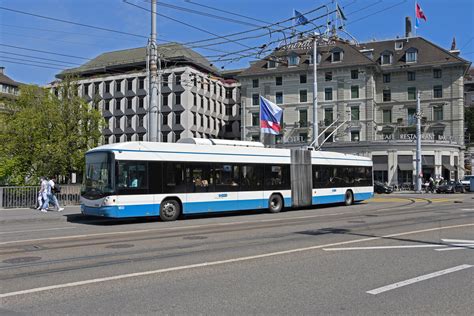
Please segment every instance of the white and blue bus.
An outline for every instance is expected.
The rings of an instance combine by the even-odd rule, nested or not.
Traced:
[[[285,208],[290,208],[332,203],[343,203],[347,205],[371,198],[373,194],[372,162],[369,158],[332,152],[305,150],[266,148],[261,143],[251,142],[207,139],[183,139],[176,143],[130,142],[103,145],[86,152],[86,168],[81,197],[81,210],[83,214],[115,218],[150,216],[160,216],[163,221],[175,220],[182,214],[190,214],[257,209],[266,209],[274,214]]]

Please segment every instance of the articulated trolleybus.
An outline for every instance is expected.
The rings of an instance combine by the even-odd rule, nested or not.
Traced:
[[[373,194],[372,162],[369,158],[339,153],[298,149],[287,149],[265,148],[262,143],[253,142],[205,139],[183,139],[176,143],[131,142],[111,144],[94,148],[86,153],[86,170],[81,199],[81,210],[83,214],[115,218],[150,216],[160,216],[163,221],[174,221],[182,214],[190,214],[257,209],[266,209],[274,214],[285,208],[291,208],[330,203],[342,203],[346,205],[371,198]]]

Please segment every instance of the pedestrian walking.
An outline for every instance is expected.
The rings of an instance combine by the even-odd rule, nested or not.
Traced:
[[[50,191],[50,187],[47,178],[42,178],[41,182],[41,186],[40,190],[42,198],[43,203],[41,208],[40,211],[44,213],[46,213],[48,209],[49,205],[49,196],[48,191]]]
[[[37,199],[38,205],[37,210],[41,210],[44,202],[43,199],[42,193],[45,189],[43,185],[44,177],[40,177],[40,190],[38,192]]]
[[[64,210],[64,208],[61,208],[59,204],[59,202],[55,194],[56,193],[60,193],[59,185],[55,184],[56,180],[54,176],[53,175],[49,181],[48,180],[49,192],[49,199],[56,208],[57,211],[60,212]]]

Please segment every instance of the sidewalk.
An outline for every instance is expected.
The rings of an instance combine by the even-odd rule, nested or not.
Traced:
[[[76,215],[80,216],[80,206],[78,205],[64,207],[66,208],[61,212],[51,210],[46,213],[43,213],[38,210],[30,208],[22,208],[4,209],[0,209],[0,224],[15,223],[23,223],[41,221],[50,221],[67,222],[68,218],[72,215]]]

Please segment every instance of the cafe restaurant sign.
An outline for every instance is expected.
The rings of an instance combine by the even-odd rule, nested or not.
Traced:
[[[426,133],[421,135],[421,139],[424,140],[433,140],[446,141],[453,141],[455,140],[453,136],[436,135],[436,137],[434,133]],[[385,134],[383,137],[384,140],[396,140],[394,139],[401,140],[416,140],[417,138],[416,134],[399,134],[397,139],[394,134]]]

